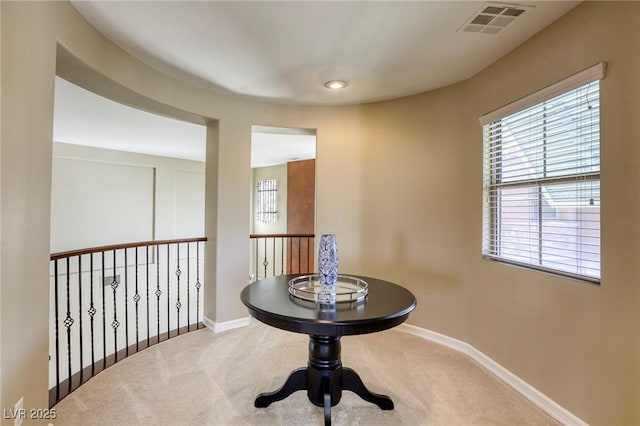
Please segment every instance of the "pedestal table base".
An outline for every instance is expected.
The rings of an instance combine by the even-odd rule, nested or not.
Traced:
[[[331,425],[331,407],[335,405],[341,400],[342,390],[352,391],[366,401],[373,403],[383,410],[392,410],[394,406],[393,401],[387,396],[374,393],[368,390],[357,373],[353,369],[342,367],[340,356],[341,352],[340,337],[330,336],[315,336],[311,335],[309,343],[309,359],[307,368],[300,368],[293,371],[279,390],[273,392],[260,394],[255,401],[255,407],[260,408],[268,407],[271,403],[285,399],[294,392],[301,390],[307,390],[308,399],[314,404],[324,408],[325,425]]]

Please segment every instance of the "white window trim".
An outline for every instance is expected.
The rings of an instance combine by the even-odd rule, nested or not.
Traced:
[[[596,80],[601,80],[605,77],[606,71],[606,63],[601,62],[578,73],[527,96],[488,113],[480,117],[479,121],[482,127],[490,124],[495,121],[500,120],[511,115],[585,85]],[[573,273],[519,261],[504,258],[483,253],[483,258],[487,260],[493,260],[504,264],[508,264],[530,270],[534,270],[557,276],[562,276],[592,283],[599,284],[601,279]],[[600,180],[600,172],[596,174]],[[483,209],[483,224],[484,220],[484,207]]]
[[[605,77],[606,69],[606,63],[601,62],[565,79],[551,85],[534,93],[481,116],[479,120],[482,127],[494,121],[510,115],[527,108],[559,95],[563,93],[577,88],[595,80],[601,80]]]

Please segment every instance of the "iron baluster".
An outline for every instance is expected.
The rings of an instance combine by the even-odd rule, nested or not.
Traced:
[[[104,283],[105,279],[105,253],[103,250],[102,255],[102,262],[101,262],[103,285],[101,286],[102,290],[102,301],[103,331],[102,336],[103,334],[103,369],[106,369],[106,363],[107,359],[106,352],[106,319],[105,296],[106,298],[105,291],[105,287]]]
[[[90,253],[90,307],[88,312],[90,316],[91,340],[91,347],[92,373],[92,377],[95,373],[95,361],[94,338],[94,317],[96,310],[94,304],[94,300],[93,283],[94,285],[93,276],[93,253]]]
[[[251,247],[250,251],[255,254],[255,274],[252,273],[252,278],[258,279],[267,278],[269,271],[269,263],[273,263],[271,271],[273,277],[278,275],[276,262],[278,261],[277,254],[278,245],[276,239],[280,238],[280,275],[312,272],[314,259],[313,254],[314,234],[290,234],[250,234],[250,239],[255,246]],[[262,269],[263,275],[261,276],[259,272],[260,267],[258,263],[262,258]],[[272,249],[271,260],[269,258],[268,249]],[[260,253],[261,249],[265,253]],[[263,240],[262,244],[259,242]]]
[[[179,242],[176,246],[177,269],[175,273],[177,281],[177,300],[176,304],[177,314],[177,325],[176,327],[178,336],[180,333],[180,310],[181,306],[180,295],[180,277],[181,273],[180,266]]]
[[[171,338],[170,337],[170,245],[167,244],[167,339]]]
[[[54,309],[55,313],[55,334],[56,356],[56,400],[60,400],[60,386],[59,351],[59,303],[58,292],[59,288],[58,283],[58,260],[54,260],[54,293],[55,305]]]
[[[311,273],[310,268],[310,256],[311,258],[310,252],[311,246],[309,237],[307,237],[307,267],[306,271],[307,273]]]
[[[79,355],[80,363],[80,384],[84,383],[83,382],[83,350],[84,346],[83,344],[82,311],[82,273],[81,254],[78,257],[78,286],[79,302],[78,306],[79,320],[79,343],[80,351]]]
[[[197,254],[196,265],[197,272],[196,289],[197,317],[199,318],[200,289],[202,285],[199,279],[199,244],[207,238],[191,238],[193,239],[131,243],[91,248],[51,254],[52,267],[54,276],[52,297],[54,305],[51,323],[52,345],[49,360],[55,362],[55,385],[50,390],[50,408],[92,376],[141,349],[140,341],[141,301],[143,297],[139,263],[140,259],[139,248],[145,246],[146,267],[147,273],[145,283],[147,313],[147,347],[151,345],[150,332],[150,286],[150,247],[156,245],[159,254],[159,245],[166,245],[168,265],[167,280],[167,293],[171,292],[171,245],[176,244],[176,264],[177,286],[176,307],[177,329],[172,329],[170,317],[168,321],[167,338],[183,331],[180,326],[184,286],[184,265],[180,258],[180,244],[187,243],[186,288],[187,306],[187,331],[190,331],[190,278],[191,242],[195,242]],[[129,328],[134,326],[129,323],[129,248],[134,248],[135,278],[132,299],[135,303],[135,332],[136,346],[130,345]],[[94,287],[95,275],[101,278],[102,316],[102,368],[96,368],[96,349],[100,331],[96,326],[97,302],[98,295]],[[118,310],[119,288],[123,282],[118,272],[118,250],[124,250],[124,317]],[[67,360],[62,360],[60,323],[66,327]],[[118,329],[120,325],[125,325],[125,348],[119,350]],[[160,290],[159,257],[157,257],[157,313],[160,314]],[[113,329],[113,347],[107,345],[110,340],[106,335],[107,316],[113,320],[110,324]],[[107,286],[112,286],[113,307],[107,307]],[[72,267],[74,263],[77,268],[78,277],[76,294],[76,284],[72,282]],[[86,321],[83,314],[89,315],[89,336],[84,336]],[[83,279],[83,264],[88,264],[89,279]],[[91,370],[88,361],[85,372],[85,356],[89,357],[89,344],[91,348]],[[60,285],[66,285],[66,301],[62,299]],[[161,320],[158,314],[158,343],[160,339]],[[100,253],[99,269],[94,257],[94,253]],[[62,273],[66,273],[65,283],[60,282]],[[89,262],[83,262],[83,256],[89,254]],[[168,314],[172,302],[168,293]],[[67,378],[62,378],[62,369],[66,369]],[[73,319],[72,312],[78,312],[79,318]],[[89,285],[89,294],[83,289],[83,285]],[[60,266],[60,259],[65,259],[65,264]],[[114,276],[106,276],[110,269]],[[64,306],[66,302],[66,313],[63,318]],[[73,337],[77,330],[78,338]],[[71,258],[78,258],[72,263]],[[113,256],[112,262],[107,258]],[[119,322],[122,317],[125,323]],[[88,299],[85,305],[84,297]]]
[[[284,238],[282,237],[280,238],[281,242],[281,275],[284,275],[284,251],[285,253],[284,246]]]
[[[301,242],[301,237],[298,237],[298,273],[301,273],[301,251],[302,247]]]
[[[293,245],[293,241],[291,237],[289,237],[288,240],[287,244],[289,257],[288,268],[288,273],[292,273],[293,272],[292,263],[292,257]]]
[[[129,328],[128,313],[128,255],[127,257],[128,250],[126,247],[124,250],[124,290],[125,312],[125,356],[129,355],[129,336],[128,332]]]
[[[139,350],[139,304],[140,298],[138,284],[139,275],[138,274],[138,247],[135,248],[135,294],[133,299],[135,303],[135,316],[136,320],[135,324],[136,334],[136,352],[140,351]]]
[[[156,252],[156,266],[157,284],[157,288],[155,294],[157,298],[157,342],[160,342],[160,297],[162,293],[160,289],[160,271],[159,262],[160,258],[159,247],[158,245],[155,246]]]
[[[117,320],[117,307],[116,292],[118,285],[117,277],[116,272],[116,251],[114,248],[113,253],[113,280],[111,284],[111,287],[113,291],[113,321],[111,325],[114,331],[114,352],[115,358],[114,363],[117,363],[118,360],[117,329],[120,324]]]
[[[196,243],[196,260],[197,278],[195,286],[196,287],[197,297],[197,303],[196,308],[197,312],[196,325],[196,329],[199,329],[200,322],[199,319],[199,301],[200,299],[199,294],[201,285],[199,279],[199,249],[200,243]]]
[[[190,317],[191,313],[190,308],[190,291],[189,293],[190,287],[189,285],[190,281],[189,277],[190,273],[190,243],[187,243],[187,269],[186,274],[187,274],[186,278],[187,296],[187,330],[189,333],[190,329]]]
[[[149,247],[148,244],[145,248],[146,254],[146,313],[147,319],[146,323],[147,327],[147,347],[151,346],[150,345],[150,316],[149,293]]]
[[[263,263],[264,269],[264,278],[266,278],[267,274],[267,268],[268,264],[267,257],[267,241],[268,240],[264,239],[264,259]]]
[[[70,261],[67,256],[66,263],[66,299],[67,303],[66,306],[67,308],[66,317],[64,321],[64,324],[67,329],[67,347],[68,369],[68,391],[70,394],[72,387],[72,373],[71,350],[71,331],[70,327],[72,326],[74,321],[71,317],[70,308]]]

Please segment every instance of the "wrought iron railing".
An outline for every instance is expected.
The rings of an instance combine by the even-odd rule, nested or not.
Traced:
[[[314,234],[251,234],[251,265],[250,280],[252,281],[263,278],[285,274],[310,273],[314,270]]]
[[[202,288],[204,245],[206,237],[142,242],[107,246],[51,254],[51,278],[49,403],[51,407],[96,374],[132,354],[182,333],[198,329],[202,326],[203,308]]]

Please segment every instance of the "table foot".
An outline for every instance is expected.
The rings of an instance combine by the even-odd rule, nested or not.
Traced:
[[[307,390],[307,368],[300,368],[293,371],[289,376],[284,384],[279,390],[272,392],[259,394],[255,401],[255,408],[263,408],[268,407],[271,403],[285,399],[293,393],[300,390]]]
[[[323,382],[324,402],[324,414],[325,426],[331,426],[331,392],[329,380],[325,379]]]
[[[368,390],[359,376],[353,369],[344,367],[342,369],[342,389],[351,391],[357,394],[361,398],[376,405],[383,410],[394,410],[394,403],[388,396],[374,393]]]

